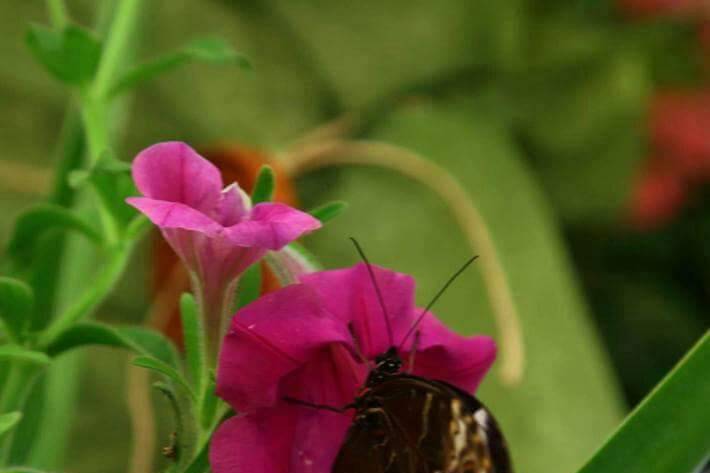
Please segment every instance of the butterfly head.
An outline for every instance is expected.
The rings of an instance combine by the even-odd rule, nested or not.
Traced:
[[[368,387],[381,382],[389,377],[397,374],[401,371],[402,365],[402,361],[395,346],[391,346],[387,351],[376,357],[375,361],[376,363],[374,368],[369,375],[366,384]]]

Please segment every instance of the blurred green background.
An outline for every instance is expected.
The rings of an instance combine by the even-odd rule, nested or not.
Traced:
[[[707,98],[707,19],[697,1],[678,2],[673,8],[655,1],[523,0],[361,1],[357,2],[173,0],[147,2],[135,50],[137,59],[153,57],[198,36],[221,35],[252,60],[253,72],[193,64],[139,88],[120,108],[119,157],[129,159],[141,148],[160,140],[184,140],[197,147],[228,142],[286,156],[291,144],[317,127],[346,115],[359,118],[349,138],[384,142],[413,151],[457,178],[483,219],[516,308],[522,341],[521,378],[511,384],[495,370],[482,387],[481,397],[499,417],[521,473],[573,471],[598,447],[624,414],[650,390],[710,325],[710,197],[706,184],[710,170],[710,109]],[[304,208],[335,198],[350,202],[348,211],[304,243],[330,268],[352,263],[358,259],[345,237],[358,236],[374,262],[413,274],[419,282],[419,300],[424,304],[457,265],[478,249],[469,247],[449,205],[420,182],[379,166],[330,166],[302,175],[294,182]],[[23,42],[27,24],[48,22],[43,2],[11,0],[0,5],[0,145],[0,242],[5,243],[15,216],[48,193],[60,126],[67,107],[67,94],[33,60]],[[56,422],[73,433],[65,459],[66,472],[125,472],[130,458],[130,421],[125,395],[126,353],[93,348],[61,372],[70,397],[75,376],[80,408],[56,414]],[[442,299],[435,312],[463,333],[484,332],[501,338],[481,271],[471,271]],[[149,248],[146,244],[98,317],[117,323],[141,323],[148,308]],[[72,17],[86,26],[102,22],[95,1],[67,1]],[[161,399],[155,400],[161,424],[160,443],[166,443],[171,427]]]

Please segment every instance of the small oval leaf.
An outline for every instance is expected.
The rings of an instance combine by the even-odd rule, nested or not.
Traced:
[[[161,334],[153,330],[140,327],[129,326],[115,327],[96,322],[85,322],[76,324],[57,337],[47,350],[50,356],[55,356],[72,349],[89,345],[97,345],[130,349],[141,355],[149,355],[173,367],[179,366],[179,361],[177,353],[172,343]]]
[[[347,202],[341,201],[332,201],[334,202],[329,202],[321,206],[315,208],[309,211],[312,216],[316,218],[323,224],[333,219],[345,210],[348,206]]]
[[[22,281],[17,279],[6,277],[0,277],[0,319],[5,325],[13,338],[18,338],[20,337],[30,318],[32,309],[34,296],[31,287]]]
[[[70,25],[60,31],[50,29],[40,25],[32,25],[27,33],[26,42],[35,57],[54,77],[63,82],[74,85],[80,85],[86,83],[94,77],[101,55],[101,44],[90,32],[75,25]]]
[[[27,362],[40,365],[48,365],[51,359],[45,354],[41,352],[30,350],[21,346],[15,345],[4,345],[0,347],[0,360],[10,360],[23,362]]]
[[[26,262],[31,259],[35,246],[41,237],[51,230],[71,230],[79,232],[95,243],[99,243],[101,239],[100,233],[89,223],[73,212],[63,207],[52,204],[39,204],[29,209],[19,216],[7,247],[7,252],[18,262]]]
[[[263,202],[267,202],[272,200],[275,187],[275,177],[273,169],[270,166],[266,165],[261,167],[252,191],[251,199],[253,204],[257,204]]]
[[[10,431],[20,420],[22,416],[21,412],[15,411],[8,413],[4,414],[0,414],[0,437],[4,434]]]

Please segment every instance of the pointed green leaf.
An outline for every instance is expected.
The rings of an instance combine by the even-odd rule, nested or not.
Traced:
[[[240,278],[237,290],[237,308],[240,309],[257,299],[261,293],[262,280],[261,263],[255,263],[246,270]]]
[[[316,218],[323,224],[335,218],[346,209],[347,209],[348,205],[345,201],[334,201],[325,204],[321,206],[315,208],[309,211],[312,216]]]
[[[179,367],[179,359],[176,351],[172,343],[157,331],[140,327],[125,326],[115,327],[97,322],[82,322],[74,325],[59,335],[47,349],[49,356],[55,356],[78,347],[90,345],[98,345],[129,349],[139,354],[152,356],[173,367]]]
[[[50,358],[45,354],[41,352],[35,351],[16,345],[4,345],[0,347],[0,360],[6,360],[21,361],[41,365],[49,364]]]
[[[0,320],[7,328],[13,338],[19,338],[30,319],[33,303],[33,293],[31,287],[22,281],[17,279],[6,277],[0,277]]]
[[[208,380],[207,373],[205,332],[196,302],[193,296],[187,292],[181,295],[180,304],[180,310],[186,358],[187,362],[187,368],[193,387],[199,398],[202,398]]]
[[[218,64],[234,64],[243,67],[250,67],[250,62],[241,54],[235,51],[225,40],[215,37],[209,37],[205,38],[199,38],[192,41],[183,48],[186,53],[192,57],[207,62]]]
[[[156,358],[149,356],[138,356],[132,360],[132,364],[157,372],[165,376],[172,381],[185,390],[194,403],[196,400],[195,393],[186,381],[181,373],[173,367],[166,363]]]
[[[18,217],[7,247],[7,252],[18,262],[26,262],[30,260],[37,244],[41,237],[51,230],[58,230],[65,231],[70,230],[79,232],[93,242],[101,243],[101,235],[93,226],[75,213],[68,209],[54,204],[39,204],[29,209]]]
[[[243,68],[250,65],[247,59],[242,55],[233,50],[231,46],[223,40],[218,38],[203,38],[194,40],[177,51],[163,55],[150,61],[135,67],[126,73],[111,89],[108,96],[114,96],[131,89],[141,83],[146,82],[166,73],[192,62],[199,61],[220,65],[233,64]]]
[[[96,71],[101,54],[101,44],[90,32],[74,25],[68,26],[61,31],[52,30],[40,25],[31,25],[26,37],[27,44],[37,60],[44,65],[49,72],[56,78],[68,84],[79,85],[86,83],[92,79]]]
[[[634,411],[604,445],[580,471],[580,473],[620,473],[633,472],[656,473],[688,473],[700,467],[702,462],[707,460],[710,453],[710,370],[710,331],[704,336],[674,369]]]
[[[273,169],[267,165],[261,167],[259,172],[252,192],[251,199],[253,204],[257,204],[263,202],[267,202],[272,200],[275,187],[275,177]]]
[[[8,432],[19,422],[22,417],[22,413],[17,411],[4,414],[0,414],[0,437],[4,434]]]

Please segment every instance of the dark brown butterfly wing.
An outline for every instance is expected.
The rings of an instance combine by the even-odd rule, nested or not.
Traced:
[[[492,416],[476,398],[448,384],[401,373],[374,386],[360,398],[356,418],[336,459],[332,473],[511,473],[512,469],[502,435]]]

